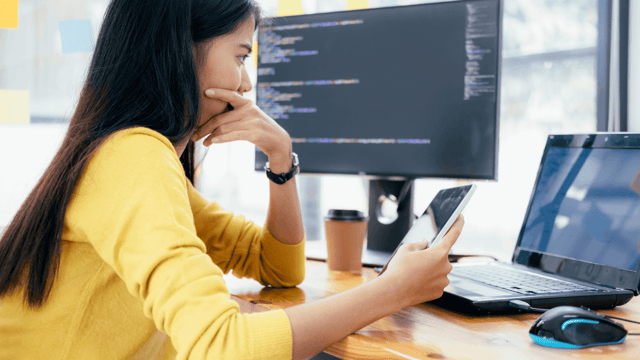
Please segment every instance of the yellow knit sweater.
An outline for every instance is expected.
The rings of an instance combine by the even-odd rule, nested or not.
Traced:
[[[110,359],[291,359],[292,335],[288,317],[282,310],[251,314],[240,314],[236,303],[231,299],[221,274],[231,271],[237,276],[253,278],[265,285],[292,286],[299,284],[304,278],[304,244],[284,245],[263,228],[223,210],[218,204],[207,202],[187,181],[173,145],[159,133],[143,128],[133,128],[113,134],[91,159],[78,183],[66,213],[60,267],[49,299],[41,309],[31,310],[23,306],[21,290],[0,299],[0,359]]]

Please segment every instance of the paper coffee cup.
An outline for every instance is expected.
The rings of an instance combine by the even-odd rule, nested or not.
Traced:
[[[367,230],[368,219],[362,212],[355,210],[330,209],[325,219],[325,230],[328,256],[327,261],[330,270],[339,271],[348,271],[360,273],[362,266],[362,251]]]

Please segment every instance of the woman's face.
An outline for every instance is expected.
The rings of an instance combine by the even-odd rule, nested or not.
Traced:
[[[226,111],[228,103],[207,98],[204,93],[206,89],[213,88],[227,89],[238,92],[240,95],[251,90],[252,86],[244,63],[252,49],[255,22],[252,17],[239,24],[233,32],[214,38],[206,45],[195,49],[196,53],[200,51],[208,51],[204,54],[196,54],[205,57],[198,71],[200,87],[200,99],[202,110],[202,114],[199,120],[198,126],[202,125],[216,115]]]

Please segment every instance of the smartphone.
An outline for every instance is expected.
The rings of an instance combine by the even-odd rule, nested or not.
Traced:
[[[414,223],[392,255],[390,260],[402,244],[419,242],[425,240],[430,240],[429,248],[441,241],[460,214],[476,190],[477,185],[471,184],[452,188],[444,189],[439,191],[423,213]],[[388,261],[380,272],[381,274],[387,268]]]

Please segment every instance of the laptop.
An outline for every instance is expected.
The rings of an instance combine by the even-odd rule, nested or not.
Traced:
[[[536,308],[549,308],[561,305],[585,306],[591,308],[610,308],[624,304],[639,293],[640,237],[640,134],[620,133],[599,133],[580,135],[552,135],[548,137],[532,194],[513,254],[511,262],[455,263],[443,296],[434,302],[439,305],[467,312],[489,313],[515,311],[509,302],[521,300]]]

